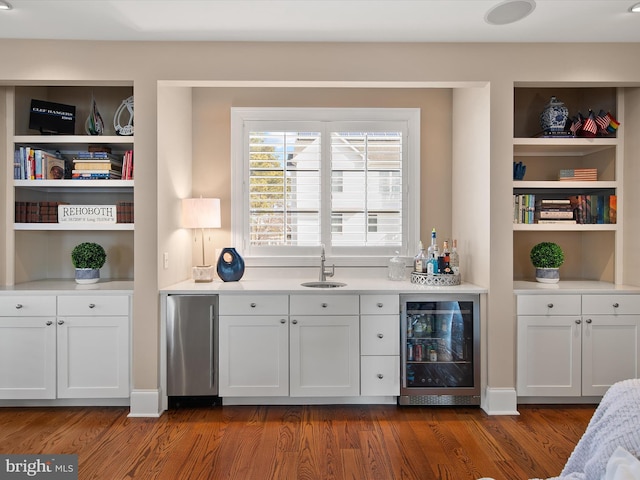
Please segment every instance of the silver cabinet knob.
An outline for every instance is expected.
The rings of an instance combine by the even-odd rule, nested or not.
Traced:
[[[50,321],[46,321],[46,325],[49,326],[53,324],[53,322],[49,320]]]
[[[95,308],[96,305],[92,303],[91,303],[87,306],[91,309]]]
[[[383,306],[383,303],[379,302],[381,303],[377,303],[377,307],[380,308],[384,307]]]
[[[323,303],[321,304],[322,308],[327,308],[328,306],[328,304],[327,303]]]
[[[553,303],[550,303],[548,304],[547,305],[548,308],[553,308],[554,304],[553,306]]]
[[[577,324],[581,324],[581,320],[580,319],[576,319],[575,322]]]
[[[255,308],[256,307],[256,303],[251,303],[250,306],[251,308]]]
[[[16,304],[15,307],[16,309],[20,309],[24,307],[23,306],[22,304]]]
[[[383,374],[379,374],[381,373],[377,374],[377,378],[382,379],[383,379]]]
[[[285,324],[286,322],[286,320],[285,319],[281,319],[280,322],[281,324]]]
[[[616,302],[615,304],[614,302],[612,306],[615,308],[618,308],[619,306],[620,305]]]
[[[385,336],[381,333],[378,333],[377,336],[380,340],[381,339]]]
[[[585,320],[587,324],[591,324],[592,323],[592,319],[587,319]]]
[[[292,321],[293,324],[297,324],[299,322],[295,319],[293,320]]]
[[[58,320],[58,325],[63,325],[64,323],[64,321],[62,320]]]

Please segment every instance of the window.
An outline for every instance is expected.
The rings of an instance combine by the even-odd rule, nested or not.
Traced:
[[[418,213],[418,195],[409,196],[410,189],[418,191],[419,163],[418,159],[419,109],[290,109],[276,108],[256,109],[234,108],[232,112],[232,174],[234,191],[232,205],[234,243],[241,246],[245,257],[262,257],[283,264],[283,257],[298,258],[317,254],[321,244],[334,257],[375,259],[385,258],[397,251],[404,255],[414,248]]]

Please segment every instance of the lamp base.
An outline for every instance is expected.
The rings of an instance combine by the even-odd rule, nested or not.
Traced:
[[[196,283],[203,283],[212,282],[214,278],[214,274],[215,268],[211,265],[207,265],[205,266],[196,266],[192,267],[192,277]]]

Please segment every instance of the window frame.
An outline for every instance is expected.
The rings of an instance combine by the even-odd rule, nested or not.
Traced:
[[[248,243],[249,194],[248,189],[249,167],[246,161],[245,149],[249,139],[244,123],[266,121],[285,124],[293,122],[374,122],[382,124],[386,122],[404,122],[406,130],[406,140],[403,144],[402,186],[402,201],[403,245],[396,247],[370,247],[367,255],[356,255],[345,253],[345,247],[336,247],[338,254],[332,250],[331,245],[326,245],[326,254],[337,266],[386,266],[389,258],[398,250],[401,256],[411,257],[416,248],[419,231],[420,205],[420,108],[345,108],[231,107],[231,224],[232,244],[242,252],[247,264],[254,266],[297,266],[316,265],[320,247],[301,247],[277,246],[252,248]],[[322,168],[321,206],[329,204],[331,192],[330,176],[332,168]],[[323,146],[328,145],[325,137]],[[358,247],[348,247],[355,251]]]

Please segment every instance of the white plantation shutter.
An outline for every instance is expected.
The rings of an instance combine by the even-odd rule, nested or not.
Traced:
[[[419,110],[409,109],[240,109],[232,111],[232,128],[242,131],[234,135],[240,154],[234,155],[234,168],[241,172],[243,201],[234,201],[234,238],[241,238],[244,256],[275,257],[295,257],[317,255],[320,245],[324,244],[328,254],[354,258],[383,256],[387,257],[397,251],[406,256],[415,243],[408,237],[415,234],[408,220],[417,218],[418,199],[414,204],[408,201],[408,188],[412,171],[419,171],[416,145],[408,142],[410,118],[419,125]],[[416,167],[409,167],[409,149],[414,151]],[[243,204],[241,211],[236,207]]]

